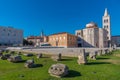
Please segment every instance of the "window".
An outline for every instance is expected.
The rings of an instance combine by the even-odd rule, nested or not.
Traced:
[[[110,32],[106,31],[108,35],[108,33]]]
[[[108,23],[108,19],[106,19],[105,18],[104,23]]]
[[[65,35],[64,37],[64,41],[66,39]]]
[[[108,27],[108,25],[105,25],[104,28],[107,29]]]
[[[79,31],[77,34],[77,35],[81,35]]]

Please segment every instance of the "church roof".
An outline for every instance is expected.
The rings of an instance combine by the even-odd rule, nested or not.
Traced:
[[[86,23],[86,28],[98,28],[96,23],[92,22],[91,22],[87,24]]]

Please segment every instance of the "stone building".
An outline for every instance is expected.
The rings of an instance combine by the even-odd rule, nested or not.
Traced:
[[[115,46],[120,47],[120,35],[115,35],[117,36],[113,36],[111,37],[112,41],[112,45],[117,45]]]
[[[0,45],[10,45],[15,46],[24,44],[23,43],[23,30],[16,29],[12,27],[6,27],[0,26]]]
[[[104,15],[102,19],[103,24],[103,28],[107,31],[107,37],[108,41],[111,41],[111,34],[110,21],[110,14],[109,16],[108,12],[106,8],[105,11]]]
[[[48,37],[46,36],[29,36],[28,38],[27,36],[27,41],[31,42],[29,41],[33,42],[33,45],[36,46],[40,46],[47,43],[48,41]]]
[[[96,47],[101,48],[108,47],[111,41],[110,25],[110,17],[107,11],[107,9],[105,9],[105,12],[103,18],[103,28],[99,28],[96,23],[93,22],[86,24],[86,28],[82,30],[76,30],[75,34],[78,36],[78,46],[81,47]]]
[[[49,39],[49,43],[51,46],[62,47],[77,47],[77,36],[70,34],[66,32],[61,32],[63,33],[58,33],[50,35],[48,38]]]
[[[58,33],[47,36],[33,36],[27,37],[27,40],[33,42],[34,46],[43,46],[41,45],[56,47],[77,47],[77,36],[70,34],[66,32],[61,32],[63,33]]]
[[[45,36],[43,31],[42,29],[40,36],[31,36],[27,37],[27,41],[30,42],[30,41],[34,43],[32,44],[36,47],[39,47],[44,45],[48,45],[48,36]]]

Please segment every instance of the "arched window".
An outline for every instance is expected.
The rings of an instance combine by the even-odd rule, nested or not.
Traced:
[[[105,25],[104,28],[107,29],[108,27],[108,25]]]
[[[105,18],[104,23],[108,23],[108,19],[106,19]]]

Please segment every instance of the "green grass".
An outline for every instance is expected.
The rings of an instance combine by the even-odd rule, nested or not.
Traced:
[[[50,59],[51,58],[47,55],[43,55],[46,57],[44,58],[37,59],[36,56],[30,57],[26,57],[22,55],[22,58],[25,60],[29,59],[34,58],[36,64],[41,64],[44,66],[35,68],[29,68],[29,69],[24,67],[24,62],[20,63],[12,63],[6,60],[0,60],[0,80],[120,80],[120,51],[118,50],[116,51],[115,51],[110,55],[100,56],[98,57],[97,55],[97,60],[88,60],[88,64],[84,65],[78,65],[77,62],[77,58],[67,57],[63,57],[63,60],[61,61],[56,62]],[[61,78],[56,78],[49,75],[48,70],[51,65],[55,63],[61,63],[66,64],[69,68],[69,75],[65,77]]]

